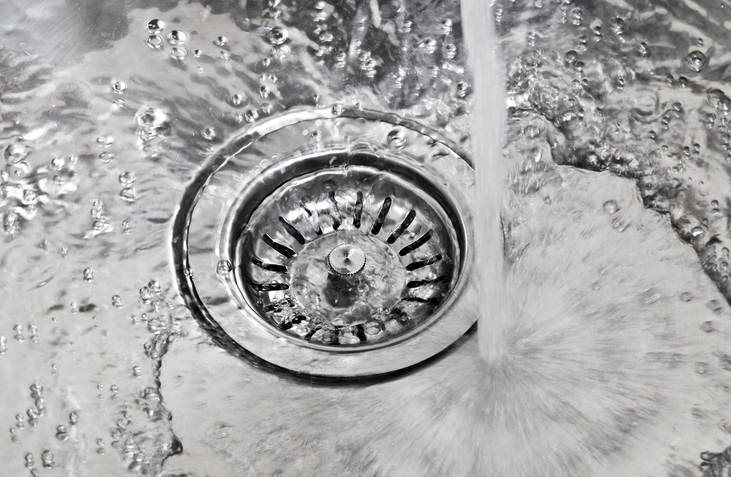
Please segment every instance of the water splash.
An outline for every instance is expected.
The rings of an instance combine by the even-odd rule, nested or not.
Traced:
[[[498,54],[497,42],[491,9],[487,3],[481,0],[467,0],[462,2],[462,14],[469,53],[469,62],[474,74],[474,104],[472,128],[473,152],[477,186],[475,225],[475,239],[478,261],[480,296],[478,333],[480,346],[480,353],[490,364],[502,360],[506,355],[506,344],[505,333],[510,321],[512,310],[510,293],[506,280],[506,269],[503,250],[503,241],[500,215],[503,185],[502,140],[505,123],[504,74]]]

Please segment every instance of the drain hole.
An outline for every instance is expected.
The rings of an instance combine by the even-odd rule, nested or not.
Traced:
[[[413,221],[416,216],[416,212],[413,210],[411,210],[406,217],[402,222],[392,233],[387,239],[387,243],[392,244],[398,239],[409,226]]]
[[[333,205],[334,209],[332,214],[333,222],[333,229],[337,231],[341,227],[342,222],[339,209],[338,204],[335,197],[335,191],[330,191],[328,196]]]
[[[442,282],[447,276],[440,276],[433,279],[417,280],[408,282],[406,286],[408,288],[417,288],[426,285],[430,284],[434,284]]]
[[[405,267],[407,271],[413,271],[423,267],[431,265],[438,262],[442,259],[442,254],[437,255],[424,260],[413,262]]]
[[[399,253],[400,256],[403,256],[419,248],[428,242],[432,238],[433,234],[433,230],[431,229],[421,237],[412,243],[404,247]]]
[[[299,204],[302,209],[307,213],[308,217],[310,217],[312,216],[312,212],[301,200],[300,204]]]
[[[279,219],[282,224],[287,232],[301,245],[305,245],[306,241],[304,237],[294,226],[281,216],[280,215]]]
[[[363,208],[363,194],[361,191],[357,191],[357,197],[355,207],[353,220],[353,224],[356,229],[359,229],[361,225],[361,220]]]
[[[294,250],[288,247],[273,240],[268,234],[263,234],[263,241],[272,248],[284,256],[288,258],[294,257],[297,254]]]
[[[289,289],[289,285],[285,283],[272,282],[270,283],[251,283],[252,288],[256,291],[260,292],[281,291]]]
[[[439,297],[425,298],[414,296],[407,296],[402,299],[402,301],[407,302],[412,302],[425,304],[432,305],[437,305],[441,299]]]
[[[374,235],[378,235],[389,211],[392,203],[391,197],[386,197],[380,210],[376,220],[372,227],[371,232]]]
[[[282,265],[264,262],[259,258],[255,256],[251,258],[252,263],[265,270],[271,271],[279,273],[287,273],[288,270],[286,266]]]

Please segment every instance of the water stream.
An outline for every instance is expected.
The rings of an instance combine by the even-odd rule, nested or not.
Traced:
[[[481,354],[489,364],[495,364],[506,358],[507,347],[505,334],[512,319],[512,295],[508,286],[500,212],[502,207],[504,176],[503,170],[502,149],[505,124],[505,102],[503,57],[500,52],[494,28],[493,12],[486,1],[462,1],[462,14],[469,60],[474,79],[474,92],[471,135],[477,186],[476,204],[480,212],[476,214],[475,235],[480,285],[480,305],[478,330]]]
[[[466,149],[480,150],[477,131],[470,142],[471,110],[479,83],[468,68],[459,1],[161,1],[154,7],[143,1],[6,0],[0,4],[0,214],[0,433],[1,475],[147,475],[180,476],[246,475],[715,476],[728,472],[731,437],[731,310],[729,306],[729,87],[731,4],[692,1],[645,2],[561,0],[496,0],[492,6],[506,68],[507,119],[503,165],[502,226],[513,291],[514,321],[503,328],[505,361],[487,372],[474,329],[437,359],[389,379],[339,385],[310,382],[264,368],[223,350],[194,320],[178,292],[171,252],[172,222],[185,189],[215,151],[235,135],[270,118],[313,107],[354,107],[393,112],[435,129]]]

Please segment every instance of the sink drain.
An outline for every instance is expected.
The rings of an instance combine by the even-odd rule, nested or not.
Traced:
[[[386,373],[416,364],[446,348],[467,330],[476,320],[476,290],[473,278],[472,223],[473,171],[465,160],[436,135],[394,118],[360,111],[317,110],[292,114],[270,121],[223,147],[189,189],[177,219],[173,243],[181,290],[198,319],[217,335],[224,333],[233,342],[270,363],[298,372],[326,376],[359,376]]]

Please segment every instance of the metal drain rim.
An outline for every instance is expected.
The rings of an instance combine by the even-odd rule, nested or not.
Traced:
[[[384,115],[371,111],[319,109],[291,113],[263,123],[233,139],[216,154],[198,175],[186,192],[173,229],[173,253],[180,290],[197,319],[225,347],[242,348],[269,363],[300,373],[332,377],[363,376],[387,373],[416,364],[448,347],[475,323],[477,308],[477,292],[473,272],[474,254],[472,250],[472,203],[474,191],[474,174],[465,156],[460,154],[436,133],[392,115]],[[266,148],[258,150],[262,139],[278,134],[297,141],[296,147],[288,147],[286,156],[323,153],[322,144],[313,146],[303,132],[323,121],[337,121],[343,130],[362,131],[354,134],[356,146],[350,150],[362,147],[376,154],[390,154],[395,148],[386,137],[397,127],[405,137],[398,156],[410,156],[409,148],[421,147],[422,152],[428,146],[433,153],[416,161],[429,167],[455,196],[464,219],[465,238],[463,267],[457,286],[433,321],[417,333],[406,337],[395,345],[372,349],[354,348],[348,352],[308,348],[273,334],[254,320],[246,319],[251,310],[231,299],[229,287],[223,285],[228,279],[215,272],[217,262],[225,259],[220,246],[224,242],[219,235],[223,213],[231,206],[230,190],[228,199],[217,197],[212,191],[226,182],[236,182],[234,170],[251,177],[282,160],[282,154],[268,154]],[[198,209],[207,209],[199,214],[216,218],[208,223],[204,235],[197,226],[191,227]],[[263,155],[246,158],[255,149]],[[332,138],[324,137],[322,143],[328,143]]]

